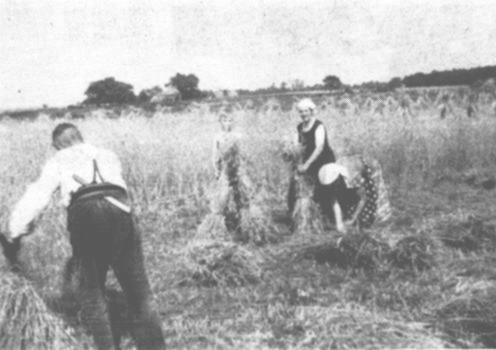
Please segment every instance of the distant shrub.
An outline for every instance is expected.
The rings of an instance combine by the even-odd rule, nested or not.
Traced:
[[[87,97],[84,103],[87,104],[101,104],[108,103],[127,104],[131,104],[135,102],[136,98],[134,94],[132,85],[115,80],[113,77],[109,77],[102,80],[91,82],[85,93]]]

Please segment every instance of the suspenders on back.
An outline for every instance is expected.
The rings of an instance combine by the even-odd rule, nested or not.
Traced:
[[[99,170],[98,165],[96,159],[93,159],[93,178],[91,182],[89,183],[79,176],[75,174],[72,175],[73,179],[78,183],[83,186],[94,185],[98,184],[97,179],[97,174],[100,179],[100,183],[104,183],[105,182]]]
[[[92,184],[96,184],[97,182],[97,175],[100,179],[101,184],[102,183],[105,182],[105,181],[102,176],[99,170],[98,165],[96,159],[93,159],[93,177]]]
[[[83,179],[79,176],[75,174],[72,176],[74,180],[84,187],[86,186],[93,185],[103,184],[107,183],[103,178],[99,169],[96,159],[93,159],[93,177],[91,182],[89,183]],[[97,175],[100,181],[99,183],[97,180]]]
[[[105,181],[99,169],[96,159],[93,159],[93,177],[90,183],[87,182],[76,174],[73,175],[73,179],[82,186],[73,194],[72,193],[71,204],[80,199],[102,197],[110,203],[127,213],[131,213],[131,208],[117,199],[110,195],[117,192],[126,194],[126,190],[120,186]]]

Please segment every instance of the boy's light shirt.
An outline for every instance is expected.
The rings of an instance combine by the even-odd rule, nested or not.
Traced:
[[[127,188],[122,176],[122,171],[119,159],[113,152],[84,143],[80,143],[59,151],[50,159],[46,163],[42,170],[40,177],[33,183],[28,186],[24,194],[14,208],[9,223],[10,240],[28,232],[29,225],[49,203],[53,193],[60,188],[62,205],[67,207],[70,203],[71,193],[76,191],[81,185],[73,179],[74,174],[89,183],[93,180],[93,158],[97,161],[100,172],[105,181]]]

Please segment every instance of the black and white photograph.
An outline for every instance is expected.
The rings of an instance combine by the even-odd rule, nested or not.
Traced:
[[[0,0],[0,349],[12,350],[305,349],[393,349],[496,348],[496,1],[435,0],[253,0],[83,0]]]

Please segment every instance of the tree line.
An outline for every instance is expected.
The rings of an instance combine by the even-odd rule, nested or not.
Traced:
[[[308,86],[301,80],[297,79],[289,82],[281,82],[277,87],[275,83],[268,87],[251,90],[245,89],[240,89],[236,91],[238,95],[250,95],[287,92],[293,91],[338,90],[350,92],[357,91],[386,92],[403,86],[408,87],[420,87],[462,85],[481,86],[488,78],[496,78],[496,66],[486,66],[467,69],[457,69],[441,71],[433,71],[429,73],[417,73],[403,77],[395,77],[386,82],[370,81],[355,85],[346,85],[335,75],[328,75],[323,79],[322,83]],[[86,97],[83,104],[101,104],[105,103],[126,104],[143,104],[150,103],[155,96],[178,93],[178,99],[185,100],[200,99],[213,96],[212,92],[199,90],[200,79],[194,74],[185,74],[177,73],[163,87],[157,86],[142,90],[139,94],[135,95],[133,86],[127,83],[119,81],[112,77],[108,77],[104,79],[90,83],[85,93]]]
[[[455,69],[447,71],[433,71],[429,74],[417,73],[407,76],[402,79],[402,83],[407,87],[428,86],[466,85],[477,85],[490,78],[496,77],[496,66],[486,66],[482,67],[478,67],[469,69]]]
[[[482,85],[486,81],[492,78],[496,78],[496,66],[486,66],[467,69],[456,69],[440,71],[435,70],[429,73],[424,73],[418,72],[401,78],[396,76],[387,82],[382,82],[372,81],[353,86],[360,90],[368,90],[380,92],[390,91],[402,86],[407,87],[421,87],[444,86],[449,86],[464,85],[477,87]]]

